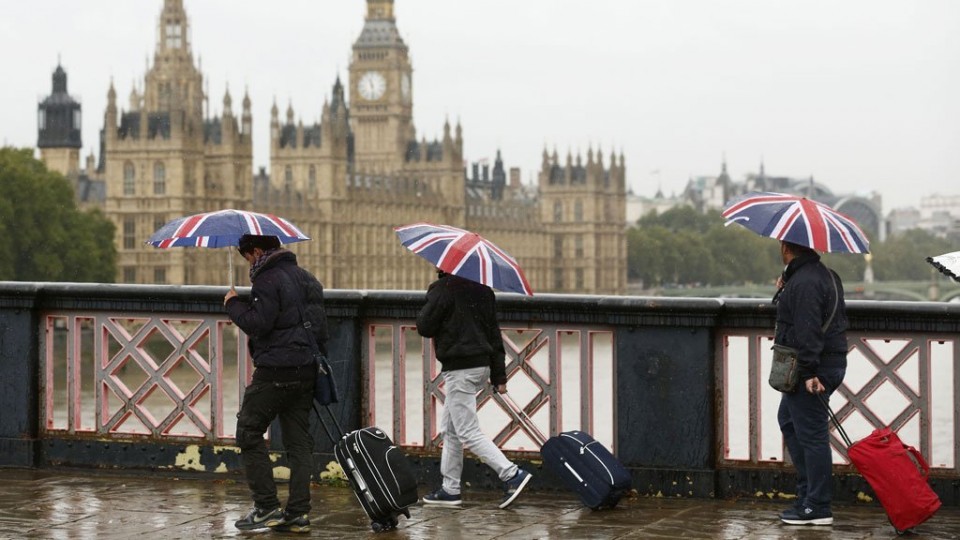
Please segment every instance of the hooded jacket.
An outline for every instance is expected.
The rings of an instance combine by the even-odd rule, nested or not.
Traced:
[[[823,264],[816,252],[796,256],[787,266],[783,274],[784,285],[777,298],[777,310],[775,343],[798,349],[799,380],[806,381],[816,376],[818,367],[845,367],[848,349],[845,331],[849,325],[845,310],[843,286],[839,276]],[[834,304],[837,308],[828,327],[823,332],[823,326],[834,310]],[[833,286],[832,281],[836,282],[836,293]]]
[[[228,316],[248,337],[249,350],[256,368],[295,368],[313,364],[313,350],[307,339],[312,337],[301,324],[300,304],[303,293],[299,283],[294,282],[291,276],[294,272],[310,275],[298,267],[295,254],[285,249],[280,249],[268,255],[268,259],[251,275],[252,289],[250,300],[242,300],[238,297],[231,298],[226,305]],[[313,377],[313,370],[306,370],[304,378]]]
[[[489,287],[457,276],[441,273],[441,277],[430,285],[427,292],[427,301],[417,317],[417,329],[421,336],[432,338],[437,358],[442,366],[442,372],[479,367],[491,367],[491,383],[495,385],[506,384],[505,355],[500,328],[496,318],[495,295]]]

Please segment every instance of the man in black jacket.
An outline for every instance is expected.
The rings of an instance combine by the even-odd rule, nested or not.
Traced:
[[[442,486],[422,499],[426,505],[458,506],[462,503],[460,479],[463,467],[463,450],[466,446],[483,462],[494,470],[505,486],[505,494],[498,507],[505,508],[513,502],[533,476],[507,459],[501,451],[480,429],[476,405],[476,395],[489,381],[498,393],[506,393],[505,354],[499,325],[496,318],[495,295],[489,287],[438,270],[438,279],[428,287],[426,304],[417,317],[417,328],[420,335],[432,338],[437,359],[442,364],[441,375],[444,381],[445,397],[440,429],[443,433],[441,464]]]
[[[777,307],[775,343],[796,349],[798,353],[799,377],[798,388],[791,392],[783,393],[778,413],[778,421],[787,447],[798,474],[797,503],[779,516],[782,522],[793,525],[831,525],[833,521],[831,508],[832,492],[832,456],[829,440],[828,414],[818,395],[822,394],[827,399],[842,383],[846,371],[848,346],[845,332],[848,326],[841,278],[820,262],[820,256],[811,248],[781,241],[781,255],[786,267],[778,282],[778,292],[774,299]]]
[[[250,300],[240,299],[233,288],[225,295],[224,302],[230,319],[247,335],[255,369],[251,384],[246,388],[238,417],[236,437],[255,508],[234,524],[238,529],[248,530],[268,527],[280,531],[309,533],[310,491],[313,441],[309,431],[309,417],[317,368],[309,340],[314,338],[302,324],[303,282],[316,279],[308,272],[298,267],[295,254],[280,247],[278,237],[245,235],[241,238],[238,249],[250,265],[252,291]],[[290,468],[289,494],[286,509],[282,510],[273,476],[273,470],[263,436],[274,418],[279,418],[281,434]],[[324,343],[318,343],[322,353],[326,351]]]

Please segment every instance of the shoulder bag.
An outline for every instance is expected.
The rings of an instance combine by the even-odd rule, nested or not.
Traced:
[[[773,357],[768,381],[771,387],[781,392],[789,393],[794,391],[799,381],[798,349],[778,344],[772,345]],[[831,280],[835,293],[835,303],[830,316],[821,329],[825,333],[835,315],[839,299],[839,293],[835,277],[831,270]]]

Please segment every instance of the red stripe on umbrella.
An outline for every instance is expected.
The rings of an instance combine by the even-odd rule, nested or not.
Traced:
[[[805,198],[800,201],[800,205],[807,218],[806,222],[809,229],[815,245],[827,246],[827,230],[822,216],[817,204]]]
[[[475,248],[480,241],[479,237],[475,234],[471,233],[463,236],[454,242],[450,244],[441,260],[442,265],[440,269],[451,273],[460,267],[463,261]]]

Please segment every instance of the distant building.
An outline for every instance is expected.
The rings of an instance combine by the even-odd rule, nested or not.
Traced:
[[[364,27],[354,44],[347,82],[335,79],[318,123],[303,124],[289,103],[282,119],[275,102],[270,117],[270,166],[253,174],[251,99],[245,95],[237,116],[229,90],[223,95],[221,115],[208,114],[202,74],[194,63],[187,15],[182,0],[164,0],[155,54],[140,91],[132,88],[127,109],[119,109],[115,88],[110,86],[96,179],[106,184],[101,206],[117,228],[119,283],[225,284],[226,256],[222,250],[192,249],[158,250],[143,243],[153,232],[172,218],[226,207],[284,215],[314,240],[291,245],[302,265],[317,274],[328,288],[422,289],[434,278],[428,264],[399,245],[392,228],[422,220],[467,228],[488,237],[517,258],[535,291],[617,294],[626,289],[625,166],[623,155],[610,154],[607,161],[598,148],[563,164],[545,151],[536,186],[522,185],[519,170],[507,170],[499,151],[494,164],[465,165],[463,128],[445,123],[440,140],[419,139],[413,123],[413,68],[409,52],[397,28],[393,0],[368,0]],[[72,129],[79,129],[79,114],[73,124],[40,123],[43,158],[51,164],[78,160],[79,140],[72,139]],[[55,74],[54,102],[71,106]],[[233,281],[242,284],[247,269],[238,264]]]
[[[68,93],[67,84],[67,74],[59,63],[53,74],[51,94],[38,104],[38,147],[42,160],[49,169],[60,173],[71,180],[80,207],[101,207],[105,199],[105,187],[103,181],[90,177],[96,173],[92,151],[86,160],[86,169],[80,169],[82,107],[81,103]]]
[[[887,225],[890,235],[898,235],[910,229],[922,229],[936,236],[949,239],[955,242],[960,242],[960,195],[948,195],[934,194],[920,198],[920,209],[910,207],[893,209],[887,218]]]
[[[668,197],[663,194],[662,189],[658,189],[654,197],[647,197],[635,194],[631,191],[627,193],[626,202],[627,225],[632,226],[636,225],[637,221],[641,218],[652,212],[660,215],[673,208],[680,206],[691,206],[691,202],[681,197],[674,195]]]

